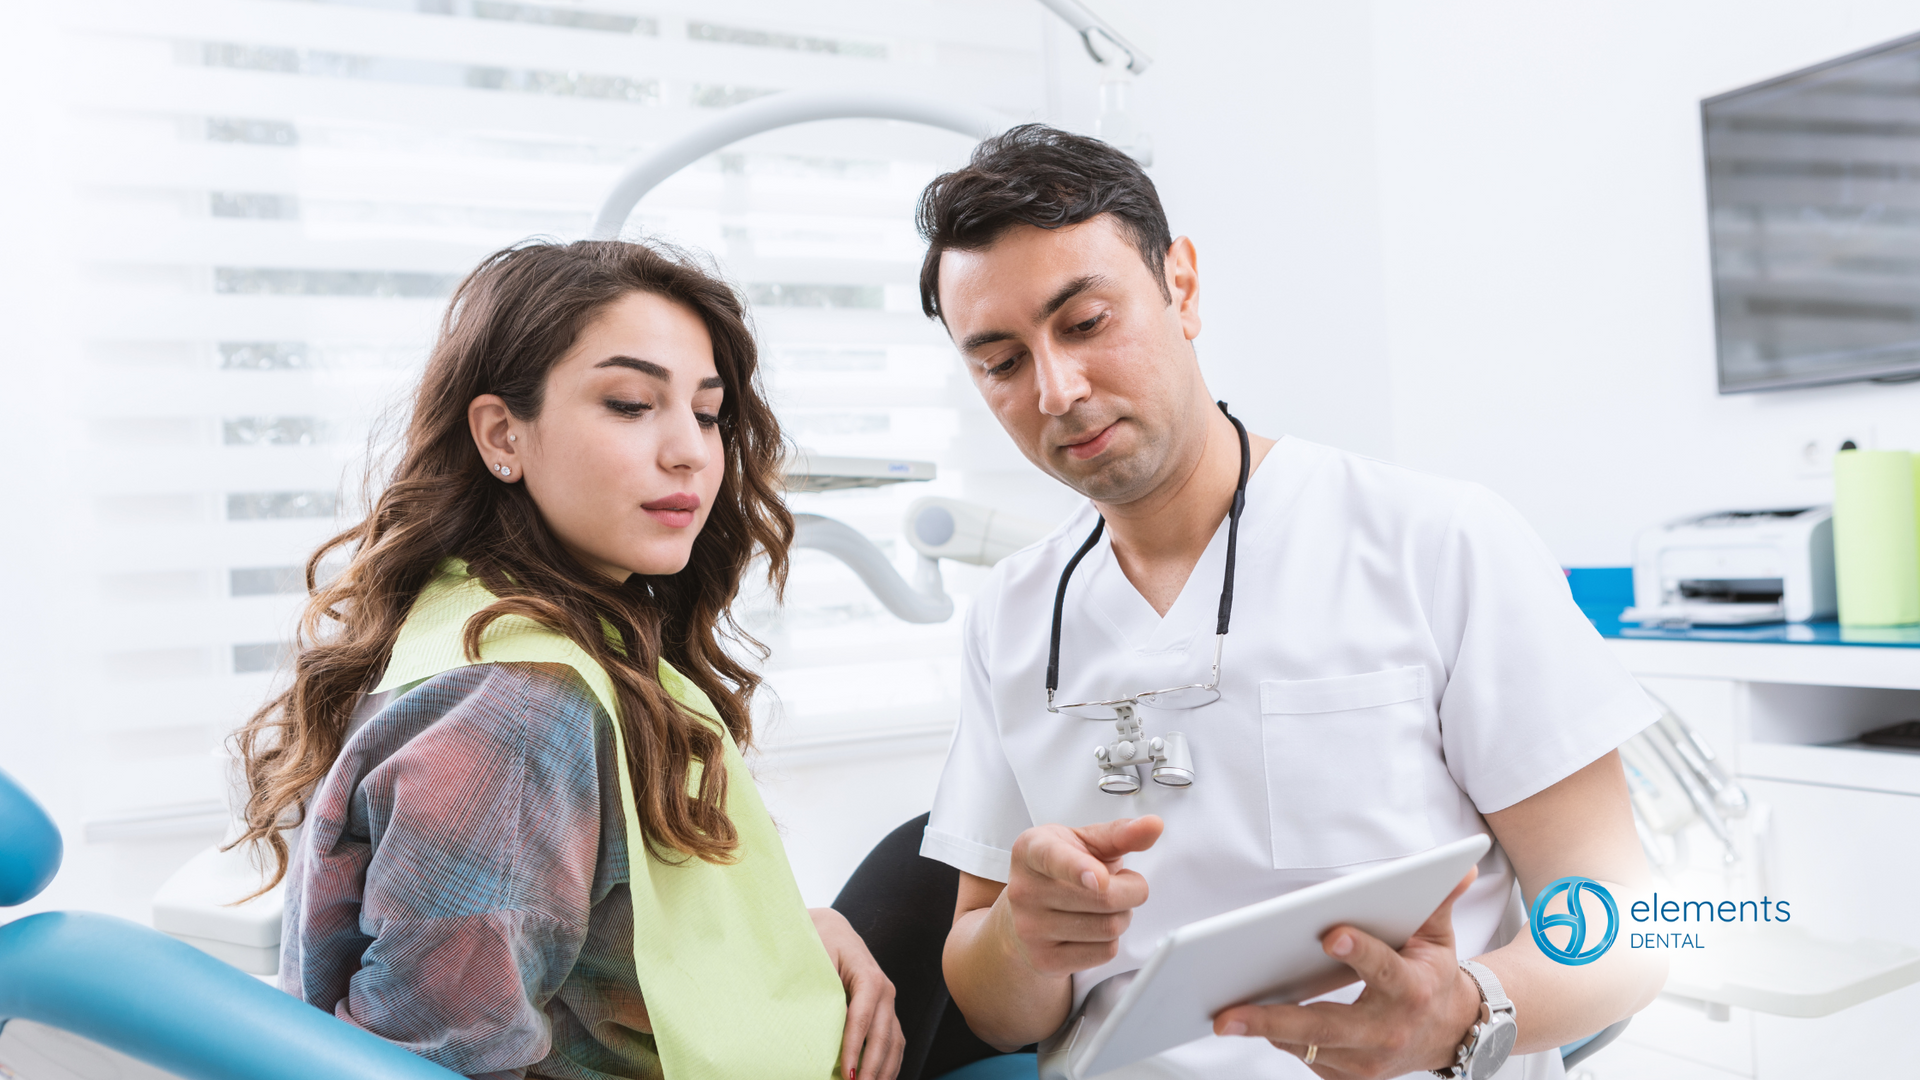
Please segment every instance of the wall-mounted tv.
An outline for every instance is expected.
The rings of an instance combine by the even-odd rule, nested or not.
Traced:
[[[1920,33],[1702,102],[1720,393],[1724,394],[1854,381],[1920,379]]]

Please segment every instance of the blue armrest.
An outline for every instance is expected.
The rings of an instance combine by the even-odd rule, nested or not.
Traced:
[[[1569,1069],[1612,1043],[1626,1029],[1632,1018],[1628,1017],[1613,1024],[1591,1036],[1560,1047],[1563,1068]]]
[[[0,1022],[25,1018],[82,1036],[190,1080],[460,1080],[460,1076],[302,1002],[155,930],[122,919],[93,913],[61,912],[35,915],[0,926]]]
[[[47,814],[11,776],[0,770],[0,908],[22,904],[39,894],[55,876],[62,860],[63,846],[59,831]]]

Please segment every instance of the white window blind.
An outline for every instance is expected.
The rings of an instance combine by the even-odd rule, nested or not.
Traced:
[[[785,89],[861,87],[969,101],[1017,120],[1044,116],[1043,8],[1029,0],[852,0],[806,5],[722,1],[684,10],[608,0],[573,5],[493,0],[142,0],[62,4],[48,35],[65,80],[34,108],[56,128],[61,164],[39,190],[64,208],[66,256],[36,284],[38,300],[73,315],[62,329],[46,424],[73,453],[56,468],[63,539],[34,549],[59,593],[28,596],[64,634],[60,719],[31,732],[41,760],[79,761],[58,801],[102,844],[213,828],[226,812],[212,748],[268,695],[300,604],[300,565],[321,539],[358,516],[368,440],[406,399],[452,286],[486,252],[533,234],[578,238],[624,162],[738,102]],[[1064,505],[986,415],[943,333],[919,314],[912,204],[927,179],[965,159],[966,139],[909,125],[845,120],[770,133],[731,147],[669,179],[640,205],[628,229],[709,251],[752,301],[775,405],[794,442],[825,454],[913,456],[938,463],[937,482],[794,498],[792,506],[852,523],[911,569],[898,524],[906,504],[923,493],[964,496],[1045,518]],[[895,739],[941,745],[954,716],[959,622],[911,627],[886,614],[842,566],[802,552],[783,613],[750,600],[746,620],[775,650],[764,722],[771,747]],[[963,599],[981,572],[949,568],[947,585]]]

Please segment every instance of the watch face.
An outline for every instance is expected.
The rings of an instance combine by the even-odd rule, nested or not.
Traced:
[[[1517,1038],[1517,1025],[1510,1016],[1501,1013],[1484,1025],[1476,1042],[1466,1071],[1471,1080],[1490,1080],[1506,1062],[1510,1055]]]

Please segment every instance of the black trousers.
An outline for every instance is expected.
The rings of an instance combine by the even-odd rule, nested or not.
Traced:
[[[932,1080],[964,1065],[1000,1053],[974,1035],[949,997],[942,971],[942,954],[956,904],[959,870],[918,854],[928,815],[922,815],[895,829],[873,849],[847,882],[831,906],[849,919],[896,988],[896,1011],[906,1042],[899,1080]]]

